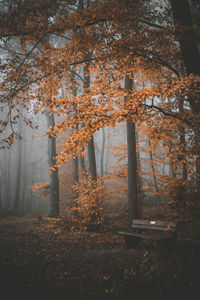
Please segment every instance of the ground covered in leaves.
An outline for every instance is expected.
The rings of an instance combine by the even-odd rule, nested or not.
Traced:
[[[0,297],[3,293],[2,300],[32,299],[53,300],[115,299],[132,300],[157,299],[200,300],[200,248],[179,243],[161,245],[159,249],[155,244],[147,244],[143,243],[132,249],[127,249],[122,238],[117,234],[117,227],[105,226],[97,232],[87,232],[70,231],[67,223],[62,219],[56,219],[8,216],[2,215],[0,221]]]

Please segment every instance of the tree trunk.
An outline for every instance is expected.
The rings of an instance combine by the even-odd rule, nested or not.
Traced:
[[[26,165],[27,155],[27,145],[25,141],[26,137],[25,132],[23,134],[24,139],[23,142],[23,155],[22,170],[22,174],[21,191],[21,208],[24,209],[25,209],[26,205],[25,201],[25,197],[27,184],[27,178],[28,180],[27,171]]]
[[[174,164],[172,160],[170,158],[169,172],[169,176],[173,178],[176,178],[176,173],[174,169]]]
[[[151,150],[150,149],[149,156],[150,154],[150,159],[152,172],[154,183],[155,190],[157,194],[156,199],[157,197],[157,212],[159,215],[160,205],[160,199],[158,186],[157,181],[155,170],[153,160],[153,155]],[[149,146],[151,146],[151,143],[149,139]]]
[[[196,39],[191,40],[191,39],[184,38],[184,39],[180,37],[178,30],[177,31],[177,36],[179,40],[181,53],[182,54],[182,58],[184,62],[187,74],[191,74],[192,73],[196,75],[200,75],[200,56],[198,48],[198,43]],[[173,15],[174,17],[174,21],[177,26],[179,25],[188,26],[189,28],[187,33],[189,38],[189,36],[191,31],[193,27],[192,19],[189,5],[188,0],[170,0],[172,8]],[[200,105],[199,103],[191,102],[191,106],[192,106],[194,111],[200,111]]]
[[[96,180],[97,178],[96,161],[95,152],[94,143],[94,139],[92,135],[90,142],[89,142],[87,147],[88,153],[88,166],[89,174],[93,180]],[[89,63],[86,63],[85,67],[84,65],[84,87],[85,93],[89,92],[90,86],[90,76],[88,72],[89,70]]]
[[[79,158],[81,170],[82,171],[82,175],[84,178],[86,170],[85,160],[85,156],[80,156]],[[81,129],[84,125],[85,124],[81,124]],[[84,151],[84,148],[82,148],[82,151]]]
[[[142,180],[141,171],[142,169],[140,157],[140,152],[138,151],[136,152],[137,162],[137,170],[138,186],[138,197],[139,215],[143,214],[142,213],[143,205],[142,199],[143,197],[142,190]],[[136,146],[139,142],[139,132],[140,131],[136,130]]]
[[[18,140],[17,147],[17,159],[16,176],[16,185],[14,199],[14,210],[19,210],[20,204],[20,191],[21,181],[22,157],[22,141],[20,140]]]
[[[185,26],[189,28],[187,32],[188,37],[182,38],[180,37],[180,33],[176,30],[177,37],[179,41],[183,62],[184,62],[187,74],[192,74],[200,76],[200,55],[198,47],[198,42],[196,38],[191,39],[190,37],[193,26],[188,0],[170,0],[172,8],[174,19],[175,25],[181,25]],[[200,112],[200,102],[195,100],[197,99],[190,98],[189,101],[193,112],[199,114]],[[198,178],[198,184],[200,187],[200,168],[199,145],[196,152],[198,156],[196,160],[196,171]],[[199,140],[199,131],[196,129],[195,134],[196,143],[198,146]]]
[[[102,140],[101,155],[101,176],[104,176],[104,159],[105,145],[105,128],[102,128]]]
[[[185,140],[185,131],[183,126],[181,126],[179,127],[180,139],[181,147],[183,147],[183,150],[181,151],[185,152],[186,149],[185,148],[186,141]],[[188,178],[188,174],[186,164],[187,163],[183,163],[182,166],[182,178],[183,180],[187,180]],[[180,98],[179,103],[179,111],[180,113],[184,113],[183,101]]]
[[[127,137],[128,159],[128,212],[131,222],[133,218],[138,218],[139,216],[138,194],[138,184],[137,167],[137,163],[136,144],[135,127],[135,123],[131,122],[133,121],[129,119],[127,121]],[[130,79],[126,74],[125,79],[125,90],[129,90],[133,88],[133,79]]]
[[[49,211],[48,213],[49,217],[54,217],[59,215],[59,185],[58,170],[57,168],[54,172],[50,172],[50,204]],[[49,136],[48,141],[48,149],[49,165],[50,169],[55,163],[56,151],[56,138],[52,137],[51,139]],[[52,114],[46,113],[47,123],[49,129],[50,126],[54,127],[55,125],[54,115]]]
[[[88,145],[88,168],[90,177],[94,180],[98,179],[97,178],[96,161],[94,145],[94,141],[93,136],[92,136],[90,141]]]
[[[2,178],[0,178],[0,210],[3,206],[2,197]]]
[[[11,156],[12,158],[11,153],[12,155],[11,151],[12,147],[8,149],[8,157],[6,157],[7,161],[8,161],[7,163],[7,167],[6,182],[7,180],[6,189],[6,205],[5,205],[8,210],[11,206],[10,195],[10,190],[11,182],[10,184],[11,174]]]
[[[16,175],[16,185],[14,197],[14,210],[19,210],[20,206],[21,198],[20,200],[21,190],[22,172],[22,141],[23,140],[19,139],[16,145],[17,147],[17,158]],[[19,123],[19,135],[22,136],[22,121],[20,118]]]
[[[84,172],[86,171],[85,160],[85,158],[81,156],[80,155],[79,161],[80,159],[80,163],[81,171]]]

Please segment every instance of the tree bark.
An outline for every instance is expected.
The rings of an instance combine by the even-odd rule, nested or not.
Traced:
[[[186,149],[185,148],[186,141],[185,138],[185,131],[183,126],[180,126],[179,129],[180,137],[180,141],[181,145],[183,148],[182,152],[183,151],[184,153]],[[183,180],[187,180],[188,178],[188,174],[186,164],[187,163],[183,163],[182,166],[182,178]],[[180,98],[179,103],[179,111],[180,113],[184,113],[183,101]]]
[[[10,195],[10,190],[11,182],[10,184],[11,174],[11,160],[12,154],[11,156],[12,147],[8,149],[8,157],[6,157],[7,161],[8,161],[7,164],[6,181],[7,181],[6,190],[6,205],[5,205],[8,210],[11,206]]]
[[[138,189],[138,197],[139,215],[143,214],[142,213],[143,206],[142,199],[142,178],[141,173],[140,175],[142,169],[140,157],[140,152],[138,151],[136,151],[137,163],[137,173],[138,185],[137,183]],[[136,146],[139,142],[139,132],[140,131],[136,130]]]
[[[151,165],[152,173],[154,182],[154,186],[157,194],[156,198],[157,196],[157,209],[159,215],[160,205],[160,199],[158,186],[157,181],[155,170],[153,160],[153,154],[151,150],[149,152]],[[151,146],[151,143],[149,139],[149,146]]]
[[[18,143],[19,143],[18,146],[18,150],[17,148],[18,154],[17,162],[16,175],[16,184],[14,200],[14,210],[18,210],[20,206],[20,194],[21,178],[21,162],[22,164],[21,157],[21,153],[22,149],[21,144],[21,140],[19,140]]]
[[[192,74],[200,76],[200,55],[198,47],[198,43],[197,38],[190,38],[193,27],[192,19],[189,5],[188,0],[170,0],[172,8],[172,11],[176,28],[181,25],[189,28],[186,32],[187,36],[183,39],[180,35],[179,31],[176,29],[176,33],[180,44],[180,48],[183,60],[187,74]],[[190,98],[189,101],[193,112],[199,114],[200,112],[200,101],[196,101],[196,99]],[[196,171],[198,178],[198,185],[200,189],[200,168],[199,145],[197,150],[196,152],[198,156],[196,160]],[[196,143],[198,146],[199,140],[199,131],[196,129],[195,134]],[[197,116],[199,121],[198,114]]]
[[[87,147],[88,153],[88,166],[89,174],[93,180],[96,180],[97,178],[96,161],[95,152],[94,143],[94,139],[92,135],[90,142],[89,142]],[[89,70],[89,63],[86,63],[85,67],[84,65],[84,87],[85,93],[89,92],[90,86],[90,76],[88,72]]]
[[[182,58],[184,62],[187,74],[191,74],[192,73],[196,75],[200,75],[200,67],[199,69],[200,61],[200,57],[197,40],[193,39],[181,38],[179,33],[176,29],[177,36],[180,44],[180,48],[182,56]],[[182,25],[183,26],[187,26],[190,28],[187,33],[189,38],[190,33],[193,27],[192,19],[189,5],[188,0],[170,0],[171,3],[174,20],[176,26]],[[200,105],[199,103],[191,102],[191,105],[196,112],[196,110],[200,111]]]
[[[105,130],[106,129],[102,128],[102,140],[101,155],[101,176],[104,176],[104,159],[105,145]]]
[[[84,178],[86,170],[85,160],[85,156],[80,156],[79,158],[81,170],[82,171],[82,175]],[[83,126],[83,124],[81,124],[81,129]],[[82,148],[82,151],[84,151],[84,148]]]
[[[172,160],[170,158],[169,172],[169,176],[173,178],[176,178],[176,173],[174,169],[174,164]]]
[[[20,198],[21,188],[22,170],[22,141],[23,140],[19,139],[17,145],[17,159],[16,176],[16,184],[14,198],[14,210],[19,210],[20,206]],[[20,118],[19,125],[19,134],[22,135],[22,122]]]
[[[138,218],[139,216],[138,194],[138,184],[137,167],[137,163],[136,144],[135,125],[136,124],[131,121],[133,120],[128,119],[127,122],[127,137],[128,159],[128,212],[131,222],[133,218]],[[133,88],[133,79],[130,79],[126,74],[125,79],[125,90],[129,90]]]
[[[57,168],[54,172],[50,172],[50,204],[49,211],[48,213],[49,217],[54,217],[59,215],[59,185],[58,170]],[[56,138],[52,137],[51,139],[49,136],[48,141],[48,149],[49,165],[50,169],[55,163],[56,151]],[[55,126],[55,122],[53,112],[52,114],[46,113],[47,123],[49,129],[50,126],[54,127]]]

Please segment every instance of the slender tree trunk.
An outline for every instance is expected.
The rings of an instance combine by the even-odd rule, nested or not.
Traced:
[[[174,168],[174,164],[172,160],[170,158],[169,172],[170,170],[169,175],[170,176],[173,178],[176,178],[176,174]]]
[[[105,128],[102,128],[102,140],[101,155],[101,176],[104,176],[104,160],[105,146]]]
[[[84,157],[80,156],[79,161],[80,159],[80,163],[81,171],[84,172],[86,171],[85,161]]]
[[[26,166],[27,154],[27,147],[26,147],[27,145],[24,139],[23,144],[23,154],[22,171],[22,175],[21,192],[21,208],[24,209],[26,205],[25,200],[25,195],[27,183],[27,170]],[[24,133],[23,136],[25,135]]]
[[[6,158],[8,162],[7,165],[7,172],[6,176],[7,174],[6,178],[7,182],[6,191],[6,205],[5,205],[7,209],[8,207],[8,210],[11,206],[10,197],[10,187],[11,183],[10,185],[11,173],[11,153],[12,149],[11,151],[12,148],[9,148],[8,151],[8,157]]]
[[[93,180],[96,180],[97,178],[96,162],[95,151],[94,144],[94,140],[93,136],[92,136],[87,148],[88,152],[88,166],[89,174]],[[84,87],[85,93],[89,92],[90,86],[90,76],[88,72],[89,70],[89,63],[86,63],[85,67],[84,65]]]
[[[50,172],[50,204],[49,211],[48,213],[49,217],[54,217],[59,215],[59,185],[58,170],[57,168],[54,172]],[[51,139],[49,136],[48,141],[48,149],[49,165],[50,169],[55,163],[56,151],[56,138],[52,137]],[[54,115],[52,114],[46,113],[47,123],[49,129],[50,126],[54,127],[55,125]]]
[[[79,159],[78,154],[73,160],[73,184],[76,185],[79,181]],[[77,83],[75,77],[75,76],[72,72],[71,77],[72,89],[72,93],[74,98],[74,100],[77,95]],[[75,188],[73,191],[73,198],[74,206],[77,207],[77,203],[76,199],[78,198],[78,193]],[[77,107],[75,104],[73,108],[74,114],[78,113],[77,112]],[[79,128],[78,124],[77,124],[75,129],[78,130]],[[75,210],[75,215],[78,215],[77,210]]]
[[[142,213],[142,205],[143,207],[142,198],[142,176],[140,175],[141,169],[140,152],[138,151],[136,152],[137,162],[137,170],[138,186],[138,201],[139,211],[139,215],[143,214]],[[137,129],[136,134],[136,144],[139,144],[139,132]]]
[[[76,185],[79,181],[79,160],[78,155],[77,157],[73,159],[73,184],[75,184]],[[78,193],[74,188],[73,190],[73,205],[74,207],[78,207],[77,199],[78,197]],[[76,209],[74,212],[75,217],[76,216],[78,216],[78,212]]]
[[[82,175],[85,176],[86,171],[85,158],[84,156],[80,156],[79,158],[81,170],[82,171]],[[84,124],[81,124],[81,129],[83,125]],[[82,151],[84,151],[84,148],[82,148]]]
[[[22,172],[22,141],[23,140],[19,139],[16,145],[17,147],[17,159],[16,176],[16,185],[14,197],[14,210],[19,210],[20,206],[21,199],[20,198],[21,194],[21,190]],[[20,118],[19,123],[19,133],[21,137],[22,135],[22,121]]]
[[[154,183],[155,190],[157,194],[156,196],[157,200],[157,207],[158,213],[159,215],[160,205],[160,199],[158,186],[157,181],[155,170],[153,160],[153,155],[151,150],[150,149],[149,156],[150,154],[150,159],[152,172]],[[151,143],[149,139],[149,146],[151,146]]]
[[[131,122],[133,121],[129,119],[127,121],[127,136],[128,158],[128,212],[130,220],[134,218],[138,218],[139,216],[138,194],[138,184],[137,167],[137,163],[136,144],[135,127],[135,123]],[[125,90],[129,90],[133,88],[133,79],[130,79],[126,74],[125,79]]]
[[[74,184],[78,183],[79,181],[79,167],[78,160],[79,162],[78,155],[73,161],[73,167],[74,165],[73,172],[73,180]]]
[[[88,145],[88,166],[89,174],[93,180],[96,180],[97,178],[96,161],[94,145],[94,141],[93,136],[92,136],[90,141]]]
[[[180,126],[179,130],[180,134],[180,141],[181,145],[183,148],[182,152],[183,151],[184,153],[186,149],[185,148],[186,141],[185,140],[185,131],[183,126]],[[186,163],[183,163],[182,166],[182,178],[183,180],[187,180],[188,178],[188,174],[187,170]],[[184,112],[183,102],[180,98],[179,103],[179,112],[182,113]]]
[[[89,143],[88,144],[87,148],[88,156],[88,169],[90,178],[95,182],[97,182],[97,177],[96,160],[95,153],[94,140],[93,136],[92,136]],[[84,65],[84,89],[85,93],[88,93],[90,89],[90,76],[88,70],[89,72],[89,63],[86,63],[85,67]],[[97,226],[96,222],[98,221],[100,215],[100,211],[97,209],[95,210],[97,211],[93,211],[91,206],[90,218],[90,222],[96,224]],[[99,194],[95,195],[95,200],[97,204],[97,208],[98,208],[98,202],[99,200],[98,195]],[[88,228],[90,228],[91,225],[88,224]],[[93,184],[93,188],[95,186],[94,182]]]
[[[2,197],[2,178],[0,178],[0,210],[3,206]]]
[[[22,159],[22,141],[20,140],[18,140],[17,147],[17,159],[16,176],[16,185],[14,199],[14,210],[19,210],[20,206],[20,191],[21,183]]]

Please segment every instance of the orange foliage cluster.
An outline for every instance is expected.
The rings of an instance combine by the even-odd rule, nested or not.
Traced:
[[[73,188],[75,189],[79,196],[74,200],[74,205],[72,209],[74,212],[74,224],[77,224],[79,228],[84,230],[88,228],[88,226],[93,226],[102,224],[103,218],[102,213],[104,202],[104,186],[101,179],[93,180],[89,177],[89,179],[86,175],[83,179],[80,179],[80,182],[75,184]]]
[[[138,128],[152,141],[152,147],[156,148],[162,143],[166,150],[166,156],[170,157],[176,164],[183,163],[188,163],[188,168],[192,173],[195,158],[199,155],[199,140],[194,138],[194,133],[199,129],[199,111],[191,110],[191,105],[199,101],[199,89],[200,77],[192,74],[187,75],[183,66],[173,24],[165,13],[157,19],[157,23],[153,23],[155,16],[151,15],[145,7],[137,1],[103,1],[86,8],[76,8],[71,1],[64,3],[58,0],[54,3],[50,1],[46,7],[36,4],[30,7],[25,5],[19,9],[21,13],[17,15],[15,10],[5,16],[0,29],[2,36],[7,39],[14,36],[12,45],[16,45],[19,53],[10,56],[1,65],[2,79],[0,87],[4,95],[3,102],[8,104],[9,108],[8,118],[12,124],[14,120],[11,110],[19,110],[20,105],[27,108],[31,102],[34,107],[34,112],[43,111],[49,111],[63,117],[54,128],[49,128],[49,136],[56,136],[70,129],[74,132],[67,140],[57,159],[55,167],[59,167],[82,152],[92,136],[100,127],[113,126],[130,118],[138,124]],[[81,69],[86,63],[88,67],[88,74],[91,78],[90,87],[84,94],[84,80],[80,77]],[[123,83],[126,74],[135,79],[135,88],[131,90],[124,90]],[[183,129],[188,141],[184,144],[180,142],[178,132]],[[76,77],[75,81],[80,90],[74,95],[72,75]],[[166,17],[168,21],[167,26],[157,26],[158,22],[162,23]],[[178,108],[183,102],[183,112]],[[64,94],[59,93],[63,90]]]

